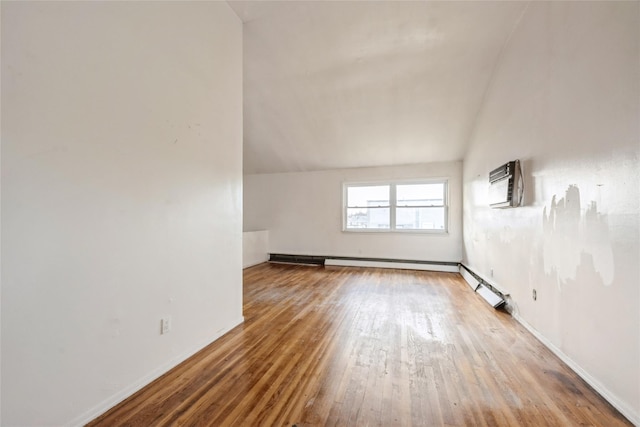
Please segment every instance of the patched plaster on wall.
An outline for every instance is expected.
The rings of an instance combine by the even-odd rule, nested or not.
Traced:
[[[598,213],[596,201],[590,201],[584,210],[581,205],[580,191],[577,185],[570,185],[563,198],[557,200],[557,196],[553,196],[549,208],[544,207],[542,224],[544,237],[542,248],[545,274],[550,274],[555,271],[558,286],[561,288],[566,281],[575,279],[579,267],[587,260],[591,260],[594,270],[600,277],[599,282],[606,286],[612,285],[615,269],[613,254],[606,216]]]

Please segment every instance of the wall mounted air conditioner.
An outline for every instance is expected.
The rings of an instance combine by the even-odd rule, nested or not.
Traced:
[[[522,176],[519,160],[514,160],[506,163],[490,172],[489,177],[489,203],[492,208],[501,208],[516,207],[521,205],[523,193]]]

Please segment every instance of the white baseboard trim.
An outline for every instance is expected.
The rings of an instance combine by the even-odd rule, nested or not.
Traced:
[[[388,268],[393,269],[403,269],[428,271],[449,272],[458,272],[459,270],[458,266],[454,265],[429,264],[415,263],[391,262],[376,261],[332,259],[328,258],[325,262],[325,266],[340,266],[363,267]]]
[[[172,359],[130,385],[106,399],[69,423],[69,425],[79,427],[83,426],[96,418],[149,384],[170,370],[198,352],[224,335],[232,329],[244,322],[244,317],[240,318],[228,326],[221,329],[211,336],[187,351]]]
[[[597,380],[590,375],[568,356],[529,324],[521,317],[518,314],[512,313],[512,317],[524,327],[576,373],[624,416],[632,423],[636,426],[640,426],[640,414],[636,413],[634,409],[628,404],[622,401]]]
[[[268,257],[266,257],[266,258],[259,260],[250,261],[243,265],[243,270],[250,267],[264,263],[269,262]]]

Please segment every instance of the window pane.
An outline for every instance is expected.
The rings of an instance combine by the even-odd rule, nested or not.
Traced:
[[[390,208],[347,208],[347,229],[390,229]]]
[[[396,192],[397,206],[444,206],[444,183],[430,183],[428,184],[419,184],[397,185]]]
[[[383,185],[381,186],[372,186],[350,187],[347,188],[347,206],[352,207],[362,207],[389,206],[390,202],[389,195],[389,185]]]
[[[396,208],[396,229],[415,230],[445,230],[445,208],[443,207],[424,208],[408,207]]]

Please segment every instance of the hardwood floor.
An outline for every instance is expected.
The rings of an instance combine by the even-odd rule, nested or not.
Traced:
[[[458,274],[414,271],[335,267],[316,267],[264,264],[244,270],[244,311],[246,322],[88,425],[93,426],[397,426],[561,426],[582,425],[605,426],[632,425],[592,389],[506,313],[496,311],[475,295]]]

